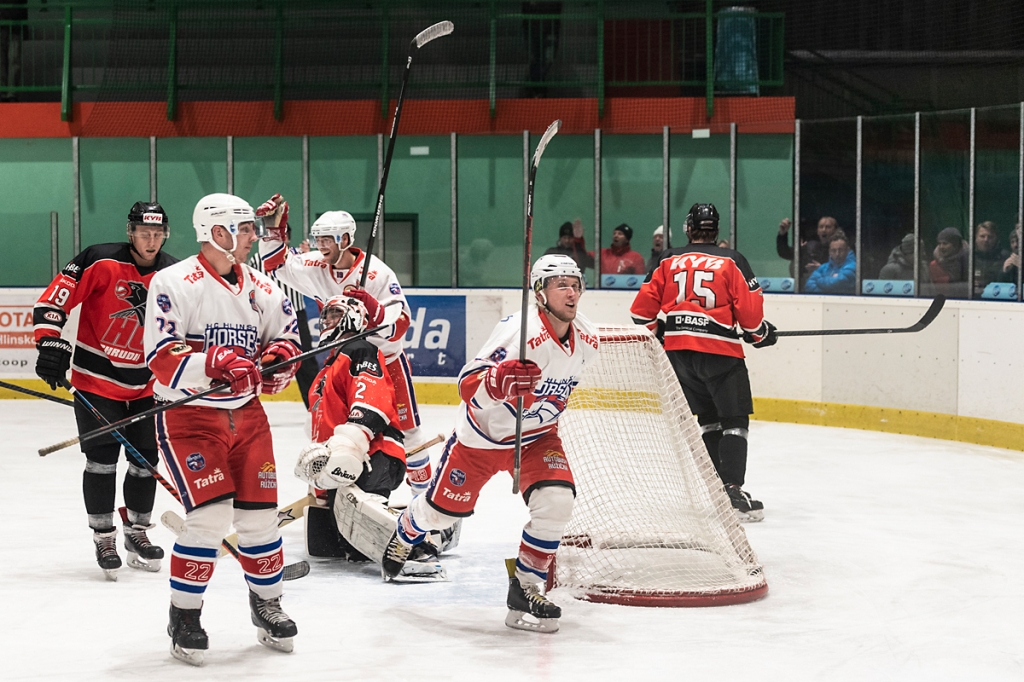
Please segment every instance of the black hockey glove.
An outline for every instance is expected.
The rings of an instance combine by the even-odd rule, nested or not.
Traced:
[[[755,333],[745,332],[743,336],[744,341],[752,344],[754,348],[761,348],[773,345],[777,342],[778,337],[776,333],[776,327],[766,320],[765,320],[761,328]]]
[[[45,337],[37,342],[38,356],[36,366],[36,374],[49,385],[52,390],[56,390],[59,384],[66,380],[67,373],[70,368],[72,348],[71,344],[59,337]]]
[[[666,322],[659,318],[657,321],[657,325],[655,333],[656,338],[662,346],[664,346],[665,338]]]

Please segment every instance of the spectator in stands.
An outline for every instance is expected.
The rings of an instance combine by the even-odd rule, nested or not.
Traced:
[[[1020,250],[1021,240],[1021,223],[1017,223],[1014,230],[1009,237],[1010,250],[1010,254],[1003,263],[1000,281],[1007,282],[1016,282],[1018,277],[1018,272],[1021,262],[1021,254]]]
[[[23,38],[25,34],[25,26],[17,23],[5,23],[0,25],[0,101],[17,101],[18,93],[4,90],[3,87],[16,87],[22,85],[22,62]],[[0,6],[0,21],[19,22],[28,20],[27,0],[4,0]]]
[[[850,248],[846,236],[841,231],[834,235],[829,243],[829,260],[812,272],[807,281],[804,290],[809,293],[838,294],[851,294],[855,293],[856,275],[856,256]]]
[[[1009,251],[1001,247],[998,229],[995,223],[991,221],[986,221],[977,225],[975,230],[973,288],[975,298],[980,298],[986,286],[993,281],[1000,281],[1005,261],[1010,255]]]
[[[817,240],[801,241],[800,265],[803,269],[801,276],[801,282],[805,282],[809,275],[821,266],[829,258],[829,244],[832,237],[839,228],[837,220],[830,216],[822,216],[819,220],[817,226]],[[788,234],[792,225],[788,217],[780,221],[776,244],[778,255],[782,258],[792,261],[794,253],[793,248],[788,242]],[[798,230],[794,237],[794,243],[799,237]]]
[[[946,284],[966,282],[968,269],[968,244],[962,238],[958,229],[954,227],[947,227],[938,234],[936,247],[933,253],[934,259],[929,264],[929,275],[932,282],[936,284]]]
[[[573,223],[565,222],[560,226],[558,244],[545,250],[544,255],[565,255],[571,257],[582,271],[594,267],[594,259],[593,254],[586,251],[583,230],[583,225],[581,219],[576,219]]]
[[[881,269],[877,278],[885,280],[914,280],[914,233],[907,233],[899,245],[893,248],[886,264]],[[924,278],[927,274],[927,265],[920,273]]]
[[[647,271],[652,272],[657,267],[661,260],[661,255],[665,248],[664,226],[662,225],[655,229],[652,238],[651,256],[647,264]]]
[[[493,242],[485,238],[477,238],[472,241],[466,254],[459,259],[459,269],[458,284],[463,287],[484,287],[496,285],[493,272],[494,264],[489,264],[489,258],[495,250]]]
[[[634,229],[624,223],[614,228],[610,248],[601,249],[601,274],[642,274],[646,273],[644,260],[638,252],[632,250],[630,244]]]

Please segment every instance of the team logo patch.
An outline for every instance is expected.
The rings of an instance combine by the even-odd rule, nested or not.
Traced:
[[[184,343],[179,343],[172,346],[168,351],[172,356],[176,356],[186,354],[191,352],[191,347]]]
[[[393,281],[389,286],[389,291],[394,295],[400,295],[401,291],[399,284]]]
[[[353,408],[349,414],[349,421],[354,420],[363,419],[364,415],[363,411],[357,408]]]
[[[276,472],[276,467],[275,463],[271,462],[265,462],[260,468],[260,472]]]
[[[457,469],[453,469],[449,475],[449,479],[454,486],[460,487],[464,485],[466,481],[466,474],[461,470]]]
[[[492,362],[499,363],[505,359],[507,355],[507,350],[503,347],[499,347],[491,354],[490,359]]]
[[[285,314],[289,316],[294,314],[292,306],[290,301],[288,298],[284,298],[282,305],[282,309]]]
[[[257,306],[255,298],[255,290],[251,290],[249,293],[249,302],[252,309],[258,313],[261,313],[261,309]]]
[[[549,469],[555,469],[568,471],[568,463],[564,454],[553,450],[548,450],[544,455],[543,459]]]
[[[186,459],[185,463],[189,470],[196,472],[200,471],[205,468],[206,464],[205,459],[200,453],[196,452],[189,455]]]
[[[171,310],[172,306],[169,296],[166,294],[162,293],[157,296],[156,302],[158,306],[162,312],[166,313]]]
[[[62,319],[62,315],[60,313],[51,310],[44,313],[43,318],[51,322],[59,323]]]

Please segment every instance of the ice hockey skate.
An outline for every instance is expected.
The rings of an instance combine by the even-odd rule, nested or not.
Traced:
[[[173,657],[194,666],[201,666],[204,661],[205,651],[208,647],[208,639],[207,634],[200,624],[201,609],[179,609],[172,604],[170,608],[170,616],[167,631],[171,639],[171,645],[170,652]]]
[[[532,583],[523,586],[515,575],[515,559],[507,559],[506,564],[510,577],[507,605],[509,610],[504,623],[509,627],[534,632],[553,633],[558,631],[561,609],[540,592],[540,585]]]
[[[402,572],[403,568],[408,560],[412,550],[412,546],[405,544],[400,540],[396,531],[392,536],[382,557],[381,562],[382,577],[386,581],[392,581]]]
[[[281,608],[281,597],[269,599],[262,599],[256,593],[249,591],[249,599],[252,621],[257,628],[257,638],[260,643],[269,648],[290,654],[294,649],[293,639],[297,634],[297,626]]]
[[[152,544],[148,538],[147,533],[154,525],[125,524],[124,529],[124,547],[127,552],[127,563],[129,567],[150,572],[158,572],[161,567],[161,561],[164,556],[164,550],[160,547]]]
[[[96,559],[99,566],[104,572],[107,580],[113,581],[117,581],[117,571],[122,566],[122,562],[116,550],[116,544],[117,534],[116,529],[103,533],[94,531],[93,537],[96,553]]]
[[[764,519],[763,503],[754,499],[737,485],[728,483],[725,487],[732,505],[735,510],[741,522],[758,522]]]

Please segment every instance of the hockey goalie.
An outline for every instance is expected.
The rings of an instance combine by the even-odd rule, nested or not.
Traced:
[[[379,564],[395,528],[398,511],[388,508],[389,494],[400,485],[406,474],[406,457],[397,423],[394,388],[380,350],[366,339],[357,339],[333,350],[309,391],[312,443],[300,453],[295,470],[296,476],[311,485],[319,503],[306,510],[306,551],[312,556],[345,557],[354,562],[373,560]],[[362,300],[345,294],[329,298],[321,312],[321,346],[354,335],[380,323],[371,319]],[[444,581],[447,575],[437,559],[437,545],[427,544],[399,579],[414,582]]]

